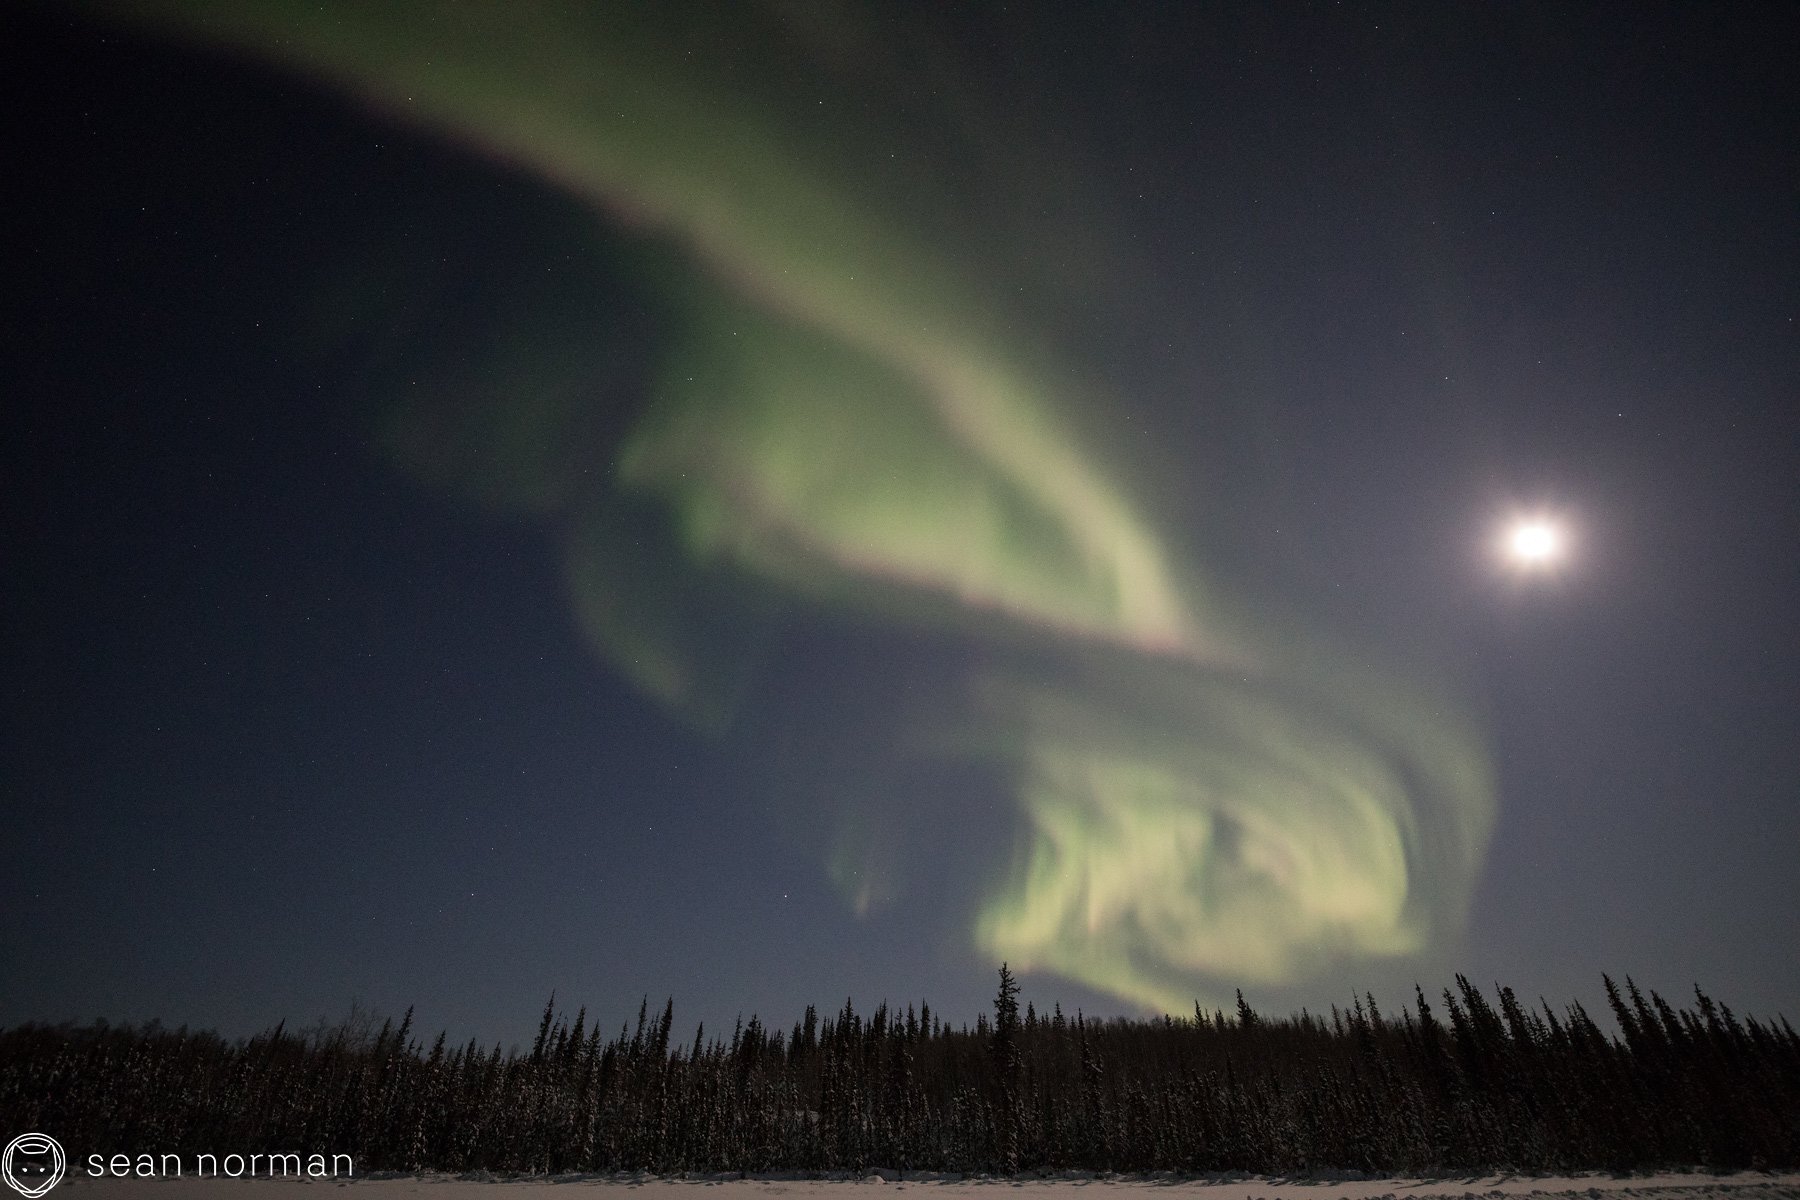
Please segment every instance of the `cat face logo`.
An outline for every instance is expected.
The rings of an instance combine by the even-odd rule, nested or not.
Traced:
[[[35,1132],[19,1135],[9,1142],[0,1158],[0,1174],[7,1184],[29,1200],[43,1196],[60,1182],[64,1174],[66,1162],[62,1147],[50,1136]]]

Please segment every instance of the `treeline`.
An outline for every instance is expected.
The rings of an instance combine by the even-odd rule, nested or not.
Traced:
[[[1659,1167],[1753,1168],[1800,1165],[1800,1038],[1785,1020],[1741,1019],[1697,990],[1692,1009],[1604,980],[1618,1034],[1605,1033],[1581,1006],[1527,1008],[1505,987],[1491,1000],[1461,976],[1436,1006],[1422,994],[1395,1016],[1365,997],[1343,1010],[1270,1019],[1239,999],[1237,1010],[1149,1020],[1093,1020],[1019,1007],[1017,983],[1003,966],[993,1014],[953,1029],[927,1007],[806,1015],[786,1031],[750,1019],[725,1036],[676,1037],[671,1003],[608,1036],[598,1024],[547,1006],[529,1054],[415,1039],[410,1017],[369,1034],[348,1025],[301,1034],[278,1028],[244,1041],[157,1027],[23,1027],[0,1032],[0,1128],[49,1132],[80,1162],[90,1153],[244,1151],[353,1154],[358,1168],[496,1172],[860,1170],[875,1168],[976,1172],[1055,1170],[1299,1173],[1337,1168],[1401,1174]]]

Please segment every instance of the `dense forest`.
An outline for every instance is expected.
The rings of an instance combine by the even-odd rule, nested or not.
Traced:
[[[1800,1037],[1787,1022],[1742,1018],[1697,990],[1693,1009],[1604,980],[1617,1034],[1603,1031],[1582,1006],[1525,1008],[1506,987],[1492,1001],[1460,975],[1436,1005],[1421,992],[1396,1016],[1365,996],[1344,1010],[1271,1019],[1239,999],[1236,1010],[1148,1020],[1093,1020],[1019,1006],[1018,984],[1004,966],[992,1014],[954,1028],[928,1007],[806,1014],[787,1031],[742,1021],[727,1037],[676,1038],[672,1004],[644,1009],[616,1035],[548,1004],[529,1053],[415,1038],[410,1013],[397,1025],[348,1022],[298,1034],[279,1027],[243,1041],[163,1027],[29,1026],[0,1031],[0,1129],[37,1129],[59,1138],[77,1162],[93,1151],[200,1153],[230,1146],[272,1152],[350,1152],[359,1171],[418,1168],[509,1172],[847,1170],[889,1169],[982,1172],[1053,1170],[1299,1173],[1347,1169],[1403,1174],[1498,1170],[1632,1169],[1671,1165],[1747,1168],[1800,1165]]]

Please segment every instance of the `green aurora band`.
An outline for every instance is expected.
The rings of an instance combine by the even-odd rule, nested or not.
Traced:
[[[1492,828],[1492,790],[1481,741],[1448,702],[1309,639],[1236,618],[1083,445],[1070,416],[1095,400],[1032,336],[1030,316],[954,251],[959,208],[929,187],[900,112],[844,82],[897,56],[846,10],[825,7],[554,5],[156,0],[100,6],[106,12],[264,57],[339,85],[391,117],[438,132],[554,183],[649,245],[643,281],[673,318],[640,418],[612,448],[610,501],[571,500],[553,487],[515,486],[532,505],[573,516],[567,568],[579,616],[601,655],[663,703],[698,719],[723,719],[758,605],[794,603],[986,639],[996,649],[952,706],[978,734],[961,750],[1000,762],[1013,780],[1025,827],[1017,862],[973,922],[979,951],[1078,980],[1137,1004],[1178,1012],[1226,982],[1287,984],[1338,960],[1413,955],[1459,926]],[[661,513],[668,544],[643,550],[617,524],[622,502]],[[857,876],[854,838],[832,861],[841,881]],[[869,146],[905,148],[893,167]],[[497,398],[528,415],[529,397]]]

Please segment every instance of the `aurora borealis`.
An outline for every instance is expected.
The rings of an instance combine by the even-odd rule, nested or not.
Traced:
[[[670,304],[681,327],[654,367],[646,412],[603,468],[625,496],[652,496],[667,510],[679,593],[700,588],[699,571],[724,566],[710,605],[730,606],[738,588],[757,587],[882,619],[942,626],[975,623],[1013,656],[1041,659],[1067,645],[1112,664],[999,685],[996,743],[1031,835],[1024,860],[976,919],[978,946],[1025,969],[1047,967],[1134,1004],[1181,1011],[1229,980],[1291,984],[1320,960],[1413,954],[1459,919],[1490,829],[1492,800],[1477,738],[1441,716],[1389,731],[1375,691],[1346,694],[1319,663],[1283,663],[1250,624],[1228,625],[1202,565],[1175,565],[1167,534],[1137,512],[1054,415],[1083,399],[1055,391],[1059,371],[1005,339],[1015,325],[900,212],[868,209],[830,149],[745,106],[691,66],[688,40],[629,28],[598,10],[560,7],[496,25],[432,20],[432,8],[229,6],[170,6],[174,21],[346,83],[374,103],[540,174],[682,253],[695,267]],[[732,653],[635,604],[639,585],[608,581],[644,565],[613,562],[608,538],[576,535],[568,550],[581,608],[599,652],[668,704],[707,706],[708,655]],[[709,12],[735,39],[756,39],[776,72],[802,48],[782,44],[754,13]],[[508,75],[529,61],[533,82]]]
[[[1467,471],[1451,535],[1432,525],[1433,553],[1464,543],[1479,562],[1491,537],[1481,506],[1504,474],[1483,456],[1497,401],[1431,395],[1397,418],[1403,386],[1447,387],[1481,321],[1459,326],[1444,295],[1456,256],[1429,215],[1431,187],[1370,182],[1367,196],[1252,164],[1280,141],[1284,109],[1220,118],[1242,141],[1181,142],[1144,106],[1131,128],[1071,129],[1077,98],[1055,96],[1058,66],[983,68],[980,46],[953,46],[954,19],[910,16],[903,7],[98,2],[88,21],[228,65],[302,98],[283,102],[339,106],[422,151],[540,199],[462,202],[459,231],[375,228],[364,248],[320,246],[322,266],[290,288],[308,324],[283,351],[296,374],[318,369],[372,434],[383,484],[445,504],[474,529],[500,524],[550,548],[557,578],[536,588],[623,697],[585,726],[612,754],[620,726],[681,732],[646,735],[645,779],[656,762],[716,754],[738,762],[706,803],[742,822],[782,821],[854,931],[927,895],[944,908],[910,943],[945,961],[1007,960],[1047,996],[1066,982],[1126,1009],[1177,1013],[1227,1003],[1234,987],[1316,997],[1315,988],[1401,976],[1462,947],[1491,846],[1513,800],[1495,743],[1514,736],[1466,602],[1427,596],[1406,556],[1429,521],[1450,522],[1445,480]],[[1089,173],[1145,158],[1159,135],[1193,211],[1164,217],[1219,263],[1208,290],[1138,245],[1149,225],[1096,199]],[[1306,250],[1312,233],[1211,220],[1284,195],[1299,210],[1376,212],[1402,198],[1390,239],[1357,246],[1355,266]],[[1390,322],[1394,349],[1256,317],[1303,288],[1334,321],[1377,310],[1388,273],[1425,298]],[[621,814],[650,828],[698,823],[715,810],[664,798],[634,778],[635,801],[571,783],[555,803],[571,830]],[[1442,473],[1360,508],[1376,446]],[[506,263],[504,246],[537,244],[508,222],[540,220],[565,252],[551,267]],[[1563,577],[1503,579],[1491,589],[1523,604],[1574,586]],[[994,19],[1029,48],[1081,40],[1035,22]],[[512,637],[508,605],[468,620],[469,642]],[[473,829],[510,820],[504,799],[469,801]],[[1381,355],[1427,355],[1389,378],[1367,379]],[[669,860],[718,910],[704,866]],[[1562,818],[1527,800],[1525,816],[1547,832]],[[1156,172],[1112,194],[1157,196]],[[1221,43],[1264,36],[1221,19]],[[595,852],[597,880],[630,850]],[[1233,301],[1222,279],[1259,277]],[[1455,428],[1429,447],[1411,428]],[[494,256],[479,272],[446,255]]]

